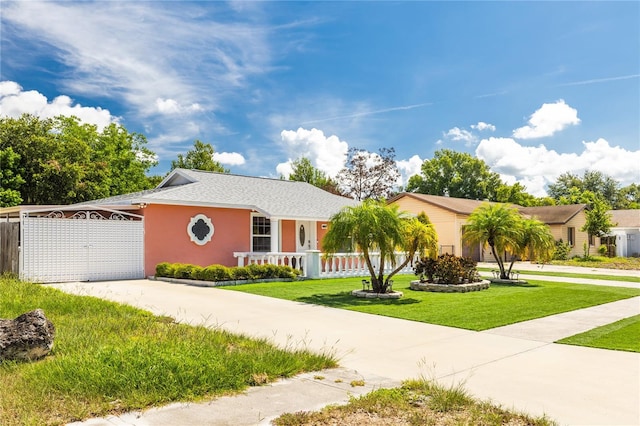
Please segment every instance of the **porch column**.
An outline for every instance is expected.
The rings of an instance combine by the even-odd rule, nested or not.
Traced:
[[[306,266],[305,277],[315,279],[320,278],[321,272],[321,252],[318,250],[306,250]]]
[[[276,253],[280,251],[279,243],[280,235],[279,225],[280,221],[277,219],[270,219],[271,245],[270,252]]]

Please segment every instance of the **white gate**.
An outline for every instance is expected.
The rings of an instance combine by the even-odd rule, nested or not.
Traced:
[[[20,275],[22,279],[35,282],[57,282],[110,280],[144,278],[144,222],[142,216],[121,212],[101,209],[94,211],[69,211],[57,210],[43,216],[33,212],[22,213],[21,226]]]

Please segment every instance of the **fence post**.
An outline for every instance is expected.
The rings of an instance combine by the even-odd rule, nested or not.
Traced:
[[[305,277],[315,279],[320,278],[321,270],[321,252],[318,250],[306,250],[306,266]]]

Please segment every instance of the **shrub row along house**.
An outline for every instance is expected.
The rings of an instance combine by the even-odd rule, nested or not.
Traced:
[[[153,275],[157,264],[161,262],[180,262],[205,266],[213,264],[232,266],[258,262],[286,264],[301,269],[331,270],[337,274],[355,275],[358,271],[351,263],[348,271],[343,270],[348,261],[340,261],[337,269],[321,260],[322,239],[328,229],[330,217],[346,206],[356,205],[357,201],[329,193],[307,183],[182,169],[174,169],[155,189],[68,206],[24,206],[0,209],[0,221],[20,228],[2,240],[2,258],[11,253],[11,268],[3,267],[20,273],[23,279],[48,282],[138,278]],[[466,218],[483,202],[411,193],[402,193],[390,200],[404,210],[414,214],[425,212],[436,228],[441,252],[487,260],[482,248],[464,246],[462,238]],[[570,255],[581,255],[583,243],[588,241],[587,234],[579,230],[585,223],[584,205],[520,208],[523,214],[536,217],[550,226],[554,237],[571,245]],[[612,238],[632,242],[626,235],[640,235],[640,226],[636,225],[621,230]],[[315,262],[323,265],[310,264],[312,253]]]

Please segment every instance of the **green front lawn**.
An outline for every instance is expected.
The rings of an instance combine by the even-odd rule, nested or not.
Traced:
[[[556,282],[534,281],[521,285],[492,284],[490,289],[478,292],[462,293],[434,293],[409,290],[409,283],[416,277],[409,275],[395,277],[394,289],[404,292],[403,298],[395,300],[361,299],[351,296],[350,291],[361,287],[361,278],[351,278],[303,281],[284,283],[267,283],[225,287],[225,290],[239,291],[300,302],[310,303],[362,312],[479,331],[541,317],[611,302],[640,295],[640,289],[563,283]]]
[[[560,340],[557,343],[591,347],[597,348],[619,350],[635,352],[640,352],[640,315],[630,317],[617,322],[596,328],[583,333]]]
[[[34,362],[0,362],[0,426],[62,424],[77,420],[177,401],[191,401],[240,391],[251,385],[258,385],[305,371],[313,371],[336,366],[337,362],[329,355],[313,354],[303,348],[279,349],[264,340],[249,339],[222,331],[176,323],[169,317],[158,317],[142,310],[96,298],[70,295],[57,290],[0,276],[0,318],[12,318],[36,308],[42,308],[57,329],[52,353],[42,360]]]
[[[544,271],[544,266],[541,270],[532,271],[528,270],[519,270],[521,275],[550,276],[561,277],[576,278],[600,280],[640,283],[640,278],[632,276],[623,276],[599,274],[585,274],[566,272],[554,272]],[[491,272],[497,268],[489,268],[479,267],[477,271],[484,272]],[[514,266],[514,270],[518,270],[518,268]]]

